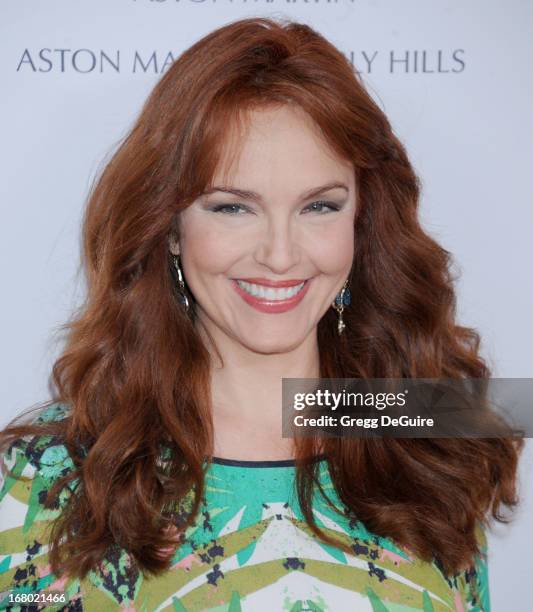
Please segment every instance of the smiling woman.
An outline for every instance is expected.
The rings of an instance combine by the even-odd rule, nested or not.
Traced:
[[[281,423],[281,415],[272,401],[283,375],[287,376],[294,363],[305,362],[316,370],[301,371],[301,376],[318,374],[317,326],[349,275],[353,261],[356,200],[354,164],[335,154],[308,115],[297,105],[286,103],[271,104],[250,112],[238,135],[227,140],[238,145],[237,150],[222,150],[220,163],[212,180],[214,185],[178,215],[176,234],[169,246],[173,254],[180,257],[188,287],[196,302],[195,312],[198,329],[209,333],[222,354],[235,355],[235,342],[241,355],[244,350],[263,355],[260,360],[276,370],[275,384],[264,408],[258,408],[258,390],[252,385],[238,396],[224,367],[216,374],[225,390],[213,409],[227,410],[220,405],[231,406],[235,420],[261,421],[267,426]],[[264,457],[280,440],[254,440],[249,452]],[[224,421],[216,431],[228,441],[229,453],[235,452],[230,432],[223,434],[220,427],[233,425]],[[225,454],[226,450],[216,447],[216,452]],[[273,350],[277,357],[268,357]]]
[[[344,55],[317,32],[305,24],[252,17],[229,24],[203,37],[176,60],[155,87],[136,122],[92,189],[84,218],[83,243],[88,292],[87,300],[68,324],[68,343],[53,369],[54,397],[31,423],[13,423],[2,432],[4,484],[1,490],[0,589],[20,598],[23,592],[44,598],[61,589],[66,610],[403,610],[489,610],[486,529],[491,517],[502,521],[501,508],[517,504],[515,484],[520,439],[281,438],[282,378],[488,377],[489,371],[478,351],[478,333],[455,323],[455,294],[449,269],[450,255],[422,230],[418,220],[419,183],[404,148]]]

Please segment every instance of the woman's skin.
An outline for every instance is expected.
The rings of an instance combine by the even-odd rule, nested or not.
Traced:
[[[292,459],[292,438],[282,439],[282,378],[319,378],[317,326],[348,277],[353,259],[356,190],[353,166],[331,150],[308,115],[296,107],[284,106],[253,111],[246,135],[238,143],[237,155],[228,162],[229,143],[213,182],[215,186],[256,192],[260,199],[216,191],[201,196],[180,214],[178,242],[170,241],[170,251],[180,255],[184,277],[197,302],[197,327],[212,354],[211,387],[215,437],[214,456],[245,460]],[[302,300],[294,307],[284,312],[264,312],[251,305],[236,291],[232,279],[262,278],[275,281],[311,279]],[[343,183],[347,189],[336,187],[312,197],[303,197],[304,193],[331,183]],[[202,327],[209,330],[224,360],[224,367],[219,363]],[[222,204],[239,204],[215,213],[213,207]],[[341,208],[336,212],[318,201],[328,202]]]

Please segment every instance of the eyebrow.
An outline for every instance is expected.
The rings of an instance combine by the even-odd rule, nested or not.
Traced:
[[[204,192],[206,196],[216,191],[233,194],[246,199],[250,199],[262,202],[263,199],[261,195],[253,191],[239,189],[234,187],[215,186]],[[344,189],[346,192],[350,192],[348,188],[343,182],[331,182],[324,185],[309,190],[301,195],[301,199],[303,200],[314,197],[322,193],[333,189],[340,188]]]

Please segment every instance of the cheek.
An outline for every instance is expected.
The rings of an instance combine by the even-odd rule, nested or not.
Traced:
[[[326,227],[322,227],[319,233],[313,239],[308,241],[308,254],[319,270],[327,274],[338,274],[351,266],[354,254],[354,232],[353,225],[349,225],[345,223],[335,223]]]
[[[221,231],[219,227],[214,227],[204,221],[203,223],[196,223],[191,219],[189,223],[185,224],[181,243],[183,251],[182,257],[185,265],[189,270],[202,272],[213,273],[223,272],[238,255],[242,250],[240,243],[234,239],[230,233]]]

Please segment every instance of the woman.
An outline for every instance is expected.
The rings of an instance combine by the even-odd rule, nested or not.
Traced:
[[[501,506],[516,506],[516,469],[522,442],[508,439],[281,438],[281,378],[418,377],[489,377],[489,370],[478,353],[478,333],[454,323],[455,299],[447,252],[423,231],[416,217],[420,186],[402,145],[343,55],[307,25],[254,18],[231,23],[206,36],[181,55],[155,87],[132,130],[105,169],[89,197],[82,233],[89,297],[69,325],[68,344],[52,370],[57,395],[31,424],[4,429],[4,465],[1,591],[25,589],[42,597],[52,590],[66,592],[62,609],[209,610],[489,610],[485,529],[489,514],[501,521]]]

